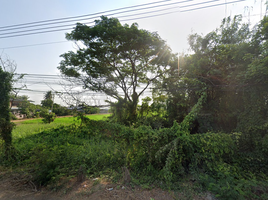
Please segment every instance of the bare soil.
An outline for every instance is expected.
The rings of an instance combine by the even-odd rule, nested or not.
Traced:
[[[133,186],[112,183],[104,179],[87,179],[81,183],[78,183],[76,177],[68,180],[63,180],[61,185],[51,187],[51,186],[39,188],[33,183],[29,181],[29,177],[25,177],[18,175],[13,174],[8,176],[1,176],[0,172],[0,200],[69,200],[84,200],[88,199],[97,200],[111,200],[115,199],[118,200],[164,200],[183,199],[206,200],[212,199],[210,194],[197,195],[191,196],[186,196],[182,193],[177,193],[170,191],[165,191],[158,188],[150,189],[144,189],[139,186],[131,187]]]

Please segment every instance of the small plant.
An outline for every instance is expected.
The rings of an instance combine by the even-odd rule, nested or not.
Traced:
[[[44,118],[41,120],[45,123],[49,123],[49,124],[54,121],[56,117],[55,113],[51,112],[49,114],[48,110],[44,110],[40,112],[40,116]]]
[[[40,112],[36,112],[35,115],[36,118],[39,118],[40,116]]]

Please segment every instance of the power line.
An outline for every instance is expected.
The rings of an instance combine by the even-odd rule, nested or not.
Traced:
[[[53,74],[36,74],[22,73],[18,73],[14,75],[17,75],[21,76],[19,75],[30,76],[39,76],[37,77],[43,76],[48,77],[49,76],[56,77],[54,76],[59,77],[59,75]]]
[[[54,91],[56,90],[52,91],[55,93],[62,94],[83,94],[83,96],[89,96],[89,95],[93,97],[110,96],[102,92],[85,91],[83,90],[84,91],[78,90],[73,90],[68,92],[64,91]],[[22,92],[27,92],[42,93],[46,93],[48,90],[29,89],[25,88],[26,89],[20,89],[20,88],[18,89]],[[152,91],[147,91],[143,93],[144,95],[147,94],[147,95],[152,93],[150,92]],[[124,93],[123,92],[119,92],[119,95],[124,96]],[[17,89],[19,88],[15,88],[13,89]]]
[[[222,3],[214,5],[201,7],[192,9],[184,10],[180,12],[187,12],[197,10],[208,8],[218,6],[229,4],[234,3],[236,3],[241,2],[246,0],[237,0],[237,1]]]
[[[190,9],[181,11],[177,11],[166,13],[165,13],[154,15],[144,17],[140,17],[132,19],[122,20],[120,21],[129,21],[143,19],[148,18],[161,16],[169,14],[171,14],[179,12],[185,12],[197,10],[202,9],[208,8],[212,7],[219,6],[227,4],[236,3],[241,2],[246,0],[238,0],[236,1],[235,1],[224,3],[212,5],[202,7],[198,8]],[[197,3],[200,4],[205,4],[203,3]],[[217,1],[219,0],[215,0],[213,1]],[[208,3],[210,2],[205,2]]]
[[[118,12],[116,13],[108,14],[108,16],[113,16],[113,15],[125,13],[132,12],[149,9],[161,7],[165,6],[169,6],[179,4],[188,2],[194,0],[186,0],[179,2],[175,2],[167,4],[165,4],[154,6],[142,8],[130,10]],[[11,30],[28,28],[40,26],[44,26],[54,24],[64,23],[69,22],[77,22],[77,20],[67,20],[69,21],[58,22],[42,24],[29,26],[13,28],[10,29],[0,30],[0,32]],[[51,27],[47,27],[43,28],[20,31],[21,32],[31,31],[47,29],[54,28],[59,28],[69,26],[73,26],[76,24],[70,24],[66,25],[56,26]],[[86,18],[82,19],[78,19],[81,21],[99,18],[101,16],[97,16],[95,17]],[[9,32],[11,33],[6,33],[0,34],[1,35],[18,33],[20,32]],[[135,15],[138,15],[136,14],[132,14],[134,15],[122,16],[119,17],[127,17]],[[167,8],[163,10],[173,9],[175,7],[170,7],[172,8]],[[95,22],[93,21],[90,22],[85,24],[90,24]],[[156,11],[150,11],[153,12],[157,12],[162,10],[158,10]],[[213,0],[216,1],[220,1],[218,0]],[[145,14],[143,13],[138,13],[141,14]],[[148,13],[150,13],[149,11]]]
[[[0,35],[7,35],[19,33],[36,31],[50,29],[66,27],[72,26],[72,27],[76,25],[77,24],[68,24],[66,25],[56,26],[40,28],[27,30],[11,32],[6,33],[2,33]],[[153,8],[157,7],[168,6],[176,4],[185,3],[183,2],[193,1],[191,0],[185,0],[187,1],[180,2],[176,2],[174,3],[157,6],[150,7],[137,9],[136,10],[126,11],[115,13],[108,15],[111,16],[117,14],[119,14],[127,12],[131,12],[140,10]],[[183,6],[175,6],[167,8],[164,9],[151,11],[142,13],[137,13],[140,15],[148,14],[157,12],[162,11],[174,9],[179,8],[185,7]],[[135,16],[138,14],[130,14],[132,15],[118,16],[118,18],[122,18]],[[94,21],[90,21],[92,22],[83,23],[88,25],[94,23]],[[88,18],[80,20],[96,19],[95,18],[97,17],[91,17],[93,18]],[[188,7],[198,5],[200,4],[191,4],[193,5],[186,6]],[[216,1],[220,1],[218,0],[214,0],[205,3],[208,3]],[[78,21],[76,20],[71,20],[74,21]],[[37,27],[35,26],[30,26],[33,27]],[[22,29],[20,28],[15,28],[18,29]],[[25,28],[24,26],[23,28]],[[4,31],[6,31],[5,29]],[[1,32],[1,29],[0,31]]]
[[[135,18],[131,19],[121,20],[122,21],[128,21],[141,19],[154,17],[166,15],[179,12],[185,12],[197,10],[207,8],[218,6],[225,5],[226,3],[219,3],[221,4],[216,4],[202,7],[190,9],[189,10],[177,11],[165,13],[154,15],[142,17]],[[70,30],[70,28],[66,29],[61,29],[45,31],[30,33],[20,34],[16,35],[6,36],[0,37],[0,39],[23,36],[37,34],[48,33],[52,32],[63,31]],[[220,0],[211,0],[213,1],[204,2],[190,5],[186,6],[183,6],[184,8],[187,7],[205,4],[214,2]],[[241,2],[246,0],[236,0],[238,1],[227,2],[227,5],[228,4]],[[121,18],[125,17],[126,16],[121,16]],[[139,14],[134,14],[137,15]],[[91,21],[90,23],[92,23]],[[38,30],[37,28],[36,30]]]
[[[134,6],[130,6],[116,9],[105,11],[95,13],[91,14],[77,16],[71,17],[60,18],[48,20],[39,21],[27,23],[13,25],[0,27],[0,29],[4,29],[12,27],[22,26],[34,24],[44,23],[48,22],[64,20],[71,19],[86,17],[90,16],[103,14],[107,12],[111,12],[120,10],[132,8],[137,7],[149,5],[154,4],[160,3],[168,1],[171,1],[169,0],[164,0],[162,1],[154,2],[150,3],[142,4]]]
[[[53,42],[43,43],[39,43],[28,45],[15,46],[9,47],[5,47],[1,48],[0,46],[0,49],[6,49],[21,48],[27,47],[38,46],[52,44],[63,43],[70,42],[72,41],[59,41],[57,42]],[[260,16],[261,14],[254,14],[249,16],[251,17],[256,16]],[[242,17],[247,17],[245,18],[250,17],[248,16],[244,16]],[[266,13],[262,13],[262,14],[263,15],[267,14]]]
[[[54,42],[40,43],[28,45],[24,45],[16,46],[8,47],[0,48],[1,49],[7,49],[20,48],[29,47],[38,46],[52,44],[65,43],[70,42],[72,41],[57,41],[59,42]]]
[[[44,31],[32,33],[22,34],[15,35],[9,36],[0,37],[0,39],[2,39],[14,37],[24,36],[38,34],[48,33],[52,32],[65,31],[70,30],[70,28],[66,29],[60,29],[56,30]]]
[[[26,35],[31,34],[31,33],[27,33],[28,32],[38,31],[43,30],[59,28],[68,27],[72,26],[71,27],[75,26],[75,24],[68,24],[66,25],[56,26],[40,28],[27,30],[4,33],[1,33],[0,35],[8,35],[3,37],[11,37],[22,36]],[[136,11],[146,9],[156,8],[157,7],[168,6],[176,4],[184,3],[193,0],[184,0],[186,1],[172,3],[168,4],[155,6],[144,8],[137,9],[133,10],[120,12],[111,14],[109,16],[123,13]],[[178,8],[179,6],[175,7],[172,7],[164,9],[153,11],[141,13],[138,14],[140,15],[142,15],[156,12]],[[137,14],[131,14],[133,15],[120,16],[117,18],[122,18],[136,16]],[[42,33],[53,32],[53,30],[48,31],[38,32],[32,33],[32,34],[37,34]],[[69,29],[60,29],[54,31],[57,31],[69,30],[72,28],[67,28]],[[83,23],[88,25],[94,23],[94,21],[90,21],[92,22]],[[27,34],[13,35],[12,34],[22,33],[26,33]],[[97,17],[91,17],[93,18],[82,19],[84,20],[93,19]],[[210,2],[216,1],[220,1],[218,0],[214,0]],[[30,26],[33,27],[37,27],[35,26]],[[22,29],[20,28],[15,28],[18,29]],[[73,20],[71,21],[75,21],[77,20]],[[193,5],[188,5],[191,6]],[[40,26],[39,24],[38,26]],[[23,28],[25,28],[24,26]],[[10,30],[9,28],[8,30]],[[6,31],[5,29],[4,31]],[[12,36],[9,36],[10,35]]]

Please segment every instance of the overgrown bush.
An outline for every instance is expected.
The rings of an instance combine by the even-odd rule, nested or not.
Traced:
[[[17,150],[19,155],[12,162],[13,166],[19,165],[22,166],[28,166],[26,167],[35,173],[33,178],[38,184],[45,185],[53,182],[64,176],[76,175],[77,171],[81,165],[86,166],[87,174],[95,174],[97,175],[102,173],[106,170],[119,170],[121,166],[124,166],[125,159],[124,158],[124,152],[119,145],[116,145],[113,141],[108,139],[106,135],[96,134],[94,130],[87,127],[83,127],[72,125],[68,127],[63,126],[45,131],[35,135],[29,136],[22,140],[15,140],[14,145]]]
[[[41,120],[45,123],[50,123],[54,121],[56,117],[55,113],[51,112],[49,114],[48,110],[43,110],[40,112],[40,116],[44,119]]]
[[[80,166],[85,166],[86,172],[88,176],[115,171],[120,174],[121,172],[121,167],[125,166],[130,170],[132,177],[142,183],[149,183],[176,189],[176,183],[180,180],[190,176],[206,190],[208,190],[215,194],[219,199],[238,199],[264,197],[267,192],[265,184],[267,180],[267,175],[266,171],[262,171],[260,177],[260,171],[253,171],[257,168],[252,168],[250,163],[244,160],[252,158],[247,154],[241,154],[239,147],[241,133],[235,133],[231,134],[219,133],[189,134],[186,122],[179,124],[175,122],[171,128],[167,128],[153,129],[151,126],[129,127],[118,124],[105,121],[95,121],[86,119],[80,124],[66,127],[62,126],[20,139],[14,140],[14,148],[16,148],[18,155],[15,156],[11,164],[15,167],[16,165],[23,166],[34,173],[34,180],[41,185],[45,185],[57,181],[62,177],[75,175]],[[258,156],[262,159],[256,165],[261,165],[265,164],[265,154],[267,156],[266,139],[261,142],[262,154]],[[259,192],[260,183],[263,189]],[[0,152],[0,158],[4,155]],[[186,119],[190,120],[191,116]]]

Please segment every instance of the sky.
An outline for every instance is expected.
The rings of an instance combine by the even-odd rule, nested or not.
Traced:
[[[17,66],[16,73],[33,74],[25,77],[23,82],[30,91],[20,91],[19,95],[27,95],[36,104],[40,104],[46,91],[53,89],[59,91],[63,89],[58,83],[59,79],[56,75],[60,75],[58,67],[61,60],[60,55],[69,51],[75,51],[75,45],[65,39],[65,33],[70,32],[77,22],[94,24],[92,19],[82,21],[76,20],[71,22],[46,26],[35,26],[38,24],[32,24],[32,27],[26,28],[19,27],[15,25],[57,19],[98,13],[102,12],[104,13],[91,16],[98,20],[101,15],[112,17],[117,17],[122,24],[131,24],[137,21],[139,28],[148,30],[152,32],[157,32],[167,43],[171,48],[174,53],[189,53],[189,47],[187,41],[189,34],[197,33],[201,35],[205,35],[219,27],[221,22],[224,17],[233,16],[237,14],[241,14],[244,21],[254,25],[264,16],[266,9],[265,0],[175,0],[169,0],[165,1],[157,0],[103,0],[101,1],[92,0],[1,0],[0,15],[0,56],[4,59],[13,59]],[[53,29],[68,29],[70,30],[57,31],[12,37],[15,35],[27,34],[29,29],[35,29],[46,28],[50,26],[58,26],[70,24],[69,27]],[[126,7],[141,5],[142,4],[148,4],[150,5],[108,12],[104,12]],[[56,95],[55,102],[63,103]],[[46,31],[51,29],[43,29],[35,32],[39,32]],[[96,105],[96,98],[91,103]],[[133,11],[133,9],[142,9],[144,10]],[[8,28],[3,28],[7,26],[12,26]],[[6,29],[17,28],[12,30]],[[114,13],[124,12],[120,14]]]

